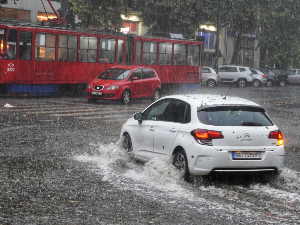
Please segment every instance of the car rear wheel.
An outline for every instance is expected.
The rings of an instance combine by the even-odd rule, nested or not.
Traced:
[[[237,82],[237,87],[241,88],[245,88],[246,87],[247,81],[244,79],[239,79]]]
[[[207,84],[208,87],[215,87],[216,85],[216,81],[211,79],[209,79],[206,84]]]
[[[286,81],[285,80],[281,80],[279,83],[280,86],[282,87],[286,86]]]
[[[152,102],[159,100],[161,96],[159,88],[158,90],[157,88],[154,92],[152,99]]]
[[[267,80],[266,86],[269,87],[273,87],[274,83],[272,80]]]
[[[254,80],[253,83],[253,87],[257,88],[258,87],[261,85],[261,81],[257,80]]]
[[[129,104],[131,100],[131,94],[129,90],[124,90],[124,91],[121,97],[121,102],[124,104]]]
[[[177,150],[173,156],[173,165],[178,169],[185,181],[189,181],[190,175],[188,167],[188,164],[186,155],[183,149],[179,149],[178,152]]]

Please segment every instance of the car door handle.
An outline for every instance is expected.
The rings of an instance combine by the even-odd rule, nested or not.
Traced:
[[[156,130],[155,129],[154,126],[151,126],[149,130],[152,131]]]
[[[177,131],[176,128],[171,128],[170,131],[172,132],[176,132]]]

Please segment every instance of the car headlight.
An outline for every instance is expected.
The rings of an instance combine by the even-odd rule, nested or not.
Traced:
[[[106,89],[108,90],[114,90],[119,88],[119,86],[111,86]]]
[[[87,88],[91,88],[90,83],[89,85],[88,83]]]

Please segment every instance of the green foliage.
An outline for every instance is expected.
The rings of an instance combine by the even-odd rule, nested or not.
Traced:
[[[264,62],[265,66],[271,66],[276,65],[276,67],[285,69],[287,67],[293,62],[299,65],[300,59],[300,39],[299,41],[300,15],[299,13],[300,9],[300,5],[298,0],[262,0],[259,13],[260,21],[259,25],[260,29],[258,33],[259,34],[260,46],[266,50],[267,52]]]

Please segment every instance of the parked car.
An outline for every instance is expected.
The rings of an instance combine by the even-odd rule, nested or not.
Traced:
[[[161,95],[161,82],[157,74],[153,69],[141,67],[124,66],[122,67],[114,67],[107,70],[88,84],[86,90],[86,97],[89,102],[94,102],[100,99],[113,100],[117,99],[122,101],[123,104],[130,104],[131,99],[138,98],[152,98],[153,102],[159,99]]]
[[[288,76],[286,71],[277,69],[258,69],[266,75],[267,81],[266,85],[267,87],[271,87],[275,85],[275,84],[283,87],[286,86],[286,85],[288,81]]]
[[[253,78],[253,82],[252,83],[253,87],[258,87],[262,85],[265,85],[267,82],[266,75],[262,72],[260,70],[251,68],[250,70],[251,70]]]
[[[147,162],[154,157],[160,157],[172,158],[174,166],[182,172],[182,175],[187,181],[191,175],[207,175],[212,172],[271,172],[276,174],[280,174],[284,167],[284,146],[282,133],[265,112],[263,107],[255,103],[242,98],[232,97],[226,97],[218,95],[208,95],[194,94],[192,95],[180,95],[166,96],[147,107],[143,112],[138,112],[123,125],[120,135],[122,139],[123,146],[130,156],[139,161]]]
[[[218,74],[221,80],[221,82],[231,83],[234,82],[238,87],[243,88],[249,83],[252,83],[253,78],[252,77],[252,72],[251,72],[249,67],[242,66],[228,65],[223,65],[225,66],[220,66],[218,70]]]
[[[202,72],[203,72],[202,75],[202,84],[205,85],[209,87],[216,87],[220,82],[220,78],[216,72],[215,71],[215,70],[209,67],[203,67]]]
[[[288,80],[289,84],[299,84],[300,82],[300,69],[291,69],[287,72],[288,76]]]

